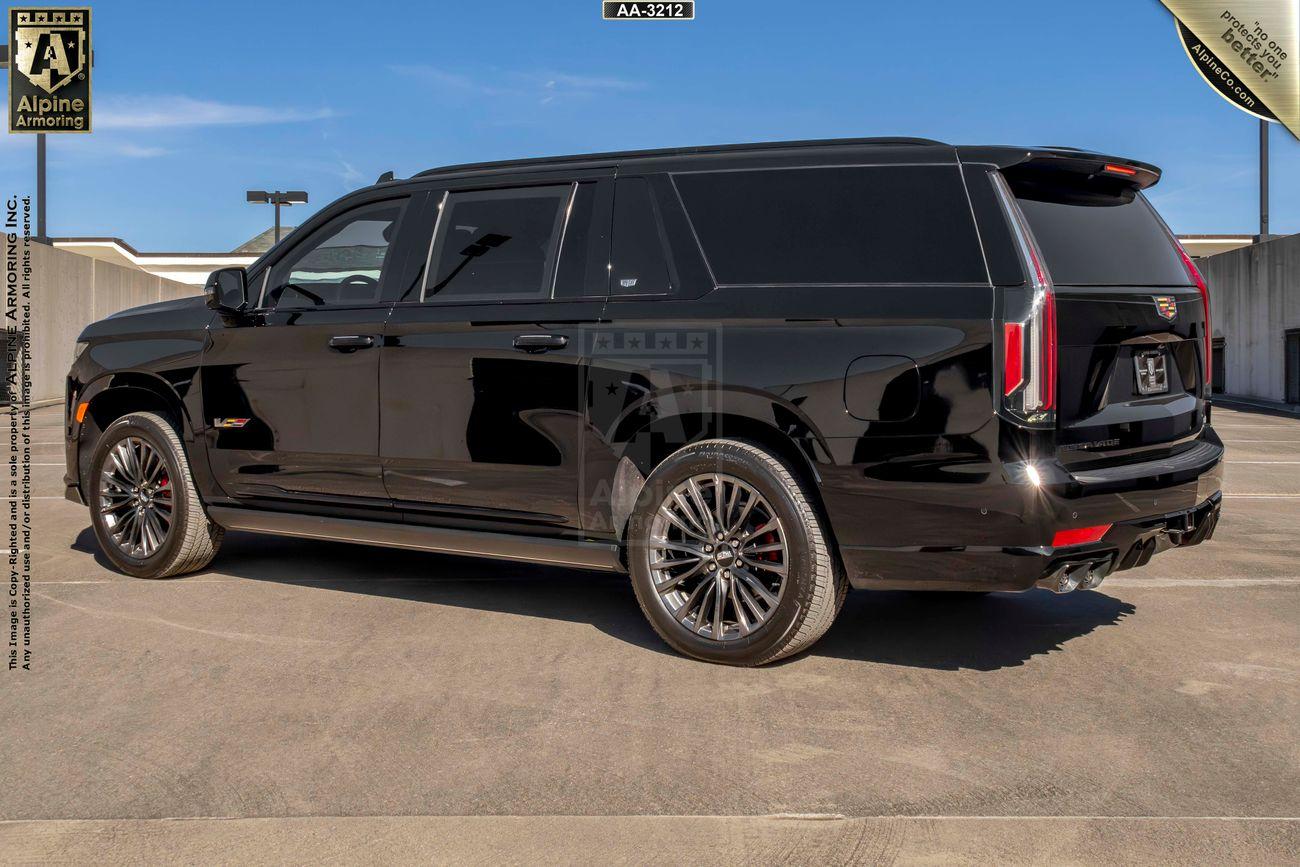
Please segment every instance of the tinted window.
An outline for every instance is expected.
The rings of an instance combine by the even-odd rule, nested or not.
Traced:
[[[571,185],[450,193],[439,218],[432,259],[434,263],[424,291],[425,299],[452,297],[462,301],[467,296],[482,299],[545,297],[550,294],[552,269],[563,216],[572,191]]]
[[[608,276],[604,244],[608,234],[608,205],[604,207],[603,227],[597,224],[596,204],[598,184],[594,182],[578,183],[566,216],[562,236],[562,242],[553,295],[558,298],[575,297],[605,293],[604,286]]]
[[[618,180],[615,191],[613,250],[610,273],[610,295],[666,294],[670,288],[669,274],[659,220],[648,182],[643,178],[627,178]]]
[[[1187,285],[1189,277],[1165,230],[1144,197],[1138,195],[1127,200],[1111,195],[1100,195],[1039,187],[1031,188],[1013,183],[1013,190],[1056,283],[1071,285]]]
[[[987,276],[964,189],[957,166],[888,166],[724,172],[677,175],[673,177],[717,281],[726,284],[818,283],[986,283]]]
[[[312,307],[377,303],[380,296],[380,282],[402,210],[402,204],[389,202],[360,207],[332,221],[295,247],[271,269],[263,307]]]

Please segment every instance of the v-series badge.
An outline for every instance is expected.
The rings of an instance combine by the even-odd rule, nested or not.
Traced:
[[[688,0],[681,2],[611,2],[607,0],[602,5],[602,17],[607,20],[695,20],[695,2]]]

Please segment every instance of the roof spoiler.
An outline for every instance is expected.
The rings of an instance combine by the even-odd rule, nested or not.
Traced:
[[[1018,149],[1002,147],[957,148],[962,162],[991,162],[1010,176],[1031,177],[1045,179],[1051,175],[1070,175],[1075,183],[1082,181],[1115,190],[1142,190],[1153,186],[1160,180],[1161,170],[1154,165],[1130,159],[1061,147]]]

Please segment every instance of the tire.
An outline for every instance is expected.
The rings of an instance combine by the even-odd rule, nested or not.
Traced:
[[[93,452],[86,487],[94,531],[105,555],[121,571],[139,578],[165,578],[201,569],[214,559],[225,531],[209,520],[196,491],[183,446],[174,428],[165,418],[151,412],[137,412],[122,417],[111,423],[101,436]],[[151,483],[143,486],[139,498],[122,484],[136,475],[127,469],[143,465],[142,478],[152,469]],[[147,525],[146,535],[140,535],[142,526]],[[160,541],[156,529],[164,528]],[[171,517],[163,521],[169,507]]]
[[[704,661],[742,666],[763,665],[810,648],[830,627],[849,587],[812,499],[788,464],[758,446],[738,440],[714,439],[686,446],[669,456],[653,471],[639,496],[628,525],[628,560],[634,590],[644,614],[664,641],[679,652]],[[716,544],[719,527],[725,531],[721,544],[705,545],[710,532]],[[751,495],[757,497],[747,512],[744,504]]]

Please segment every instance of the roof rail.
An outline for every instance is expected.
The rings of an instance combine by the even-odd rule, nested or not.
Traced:
[[[682,156],[715,153],[737,153],[783,149],[844,146],[928,146],[951,147],[947,143],[921,137],[874,137],[744,143],[605,152],[458,164],[433,168],[417,173],[414,177],[460,172],[578,162]]]

